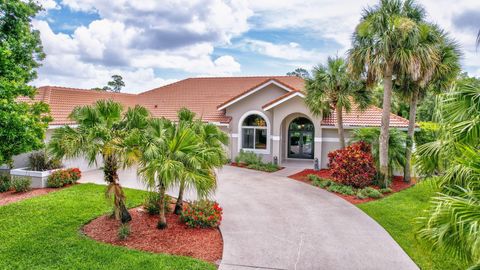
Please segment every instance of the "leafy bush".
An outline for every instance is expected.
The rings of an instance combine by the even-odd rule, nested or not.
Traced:
[[[238,163],[243,163],[247,165],[256,164],[263,164],[261,156],[254,153],[250,151],[246,151],[240,150],[239,154],[235,157],[235,162]]]
[[[50,157],[46,152],[47,151],[41,151],[37,152],[31,153],[28,159],[29,161],[29,168],[34,171],[45,171],[55,169],[63,167],[62,166],[61,160],[53,158]]]
[[[31,178],[27,177],[12,177],[12,183],[11,181],[12,186],[16,193],[25,192],[29,190],[30,190],[31,184]]]
[[[371,187],[365,187],[367,188],[359,189],[357,192],[356,196],[361,199],[368,198],[379,198],[383,197],[382,193],[378,190]]]
[[[160,193],[156,192],[149,192],[146,197],[143,206],[147,213],[151,215],[155,215],[159,214],[159,209]],[[168,212],[172,209],[170,209],[170,204],[172,200],[170,196],[166,194],[165,196],[164,205],[167,212]]]
[[[336,183],[332,181],[331,181],[330,185],[327,188],[328,191],[334,192],[346,195],[354,195],[355,193],[355,192],[352,186],[344,185]]]
[[[11,180],[9,176],[7,175],[0,175],[0,193],[3,192],[9,191],[11,187]]]
[[[420,127],[420,130],[415,132],[414,139],[417,146],[422,145],[426,143],[432,142],[436,140],[438,135],[439,130],[439,126],[438,123],[432,122],[419,122],[417,123]]]
[[[278,165],[276,165],[268,163],[264,163],[260,164],[251,164],[247,166],[247,168],[261,171],[270,172],[274,172],[279,170],[280,169]]]
[[[117,235],[119,240],[126,240],[130,234],[131,232],[130,226],[127,222],[126,224],[121,224],[121,226],[119,227]]]
[[[310,181],[311,181],[313,185],[318,187],[323,188],[330,186],[333,182],[334,181],[330,181],[332,180],[322,178],[314,174],[310,174],[307,176]]]
[[[390,188],[381,188],[383,189],[379,189],[379,192],[383,194],[390,193],[394,191]]]
[[[216,202],[212,201],[204,200],[194,202],[184,207],[181,217],[182,221],[186,223],[189,227],[198,228],[203,228],[218,227],[222,219],[222,214],[223,210]]]
[[[369,145],[363,142],[358,142],[339,150],[333,151],[328,154],[329,159],[329,163],[328,165],[332,172],[332,177],[340,183],[351,186],[361,188],[372,184],[376,173],[374,162]]]
[[[51,173],[47,180],[47,186],[53,188],[57,188],[62,187],[68,184],[73,184],[80,179],[81,175],[80,169],[76,168],[71,168],[69,169],[57,170]]]

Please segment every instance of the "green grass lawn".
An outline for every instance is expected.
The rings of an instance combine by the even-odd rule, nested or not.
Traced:
[[[79,233],[82,225],[95,218],[112,210],[107,203],[104,196],[105,187],[91,184],[78,185],[56,192],[4,206],[0,206],[0,269],[173,269],[215,269],[215,266],[209,263],[186,257],[146,253],[96,242]],[[126,189],[128,207],[132,207],[140,204],[143,200],[144,192],[136,190]]]
[[[416,238],[416,233],[418,226],[414,219],[424,214],[423,210],[427,209],[429,205],[428,203],[431,197],[435,195],[436,190],[432,186],[430,182],[426,181],[420,183],[413,187],[380,200],[358,205],[359,207],[384,227],[421,269],[466,269],[468,265],[440,251],[432,251],[427,243]]]

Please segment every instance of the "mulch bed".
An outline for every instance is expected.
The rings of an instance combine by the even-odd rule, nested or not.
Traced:
[[[311,184],[311,182],[308,178],[308,174],[314,174],[322,178],[328,179],[334,181],[336,181],[331,177],[331,173],[329,169],[324,169],[317,171],[311,169],[307,169],[293,175],[289,176],[289,178],[306,183]],[[402,176],[395,176],[392,182],[389,187],[392,189],[392,192],[390,193],[383,194],[385,197],[410,187],[416,183],[416,180],[414,179],[409,183],[404,182]],[[374,198],[370,198],[360,199],[353,195],[348,195],[332,192],[334,194],[348,201],[353,204],[358,204],[376,200],[378,200]],[[370,186],[374,188],[379,189],[379,187],[375,186]]]
[[[0,194],[0,206],[4,205],[23,200],[29,198],[37,196],[46,194],[51,192],[60,190],[60,188],[37,188],[26,192],[16,193],[13,190],[1,193]]]
[[[98,241],[120,246],[151,252],[187,256],[211,262],[218,265],[222,257],[223,246],[223,242],[221,234],[218,228],[208,228],[204,229],[196,228],[190,228],[180,221],[179,217],[172,213],[167,213],[166,216],[168,226],[167,229],[161,230],[157,229],[158,215],[153,216],[144,211],[142,207],[138,207],[129,211],[132,217],[130,224],[131,233],[126,240],[119,240],[117,234],[120,223],[108,216],[102,216],[90,222],[83,227],[83,232],[88,236]]]
[[[244,168],[249,169],[251,168],[247,168],[247,165],[243,163],[241,163],[231,162],[229,165],[236,167]],[[279,169],[273,172],[275,172],[283,169],[286,167],[279,167]],[[254,170],[256,169],[252,169],[250,170]],[[267,171],[263,171],[261,172],[265,172]],[[270,173],[272,172],[268,172],[266,173]],[[255,170],[258,171],[260,170]]]

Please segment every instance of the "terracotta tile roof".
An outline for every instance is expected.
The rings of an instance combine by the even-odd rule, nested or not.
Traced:
[[[302,91],[295,90],[290,92],[289,92],[277,98],[276,98],[269,102],[263,105],[262,108],[264,109],[275,103],[288,97],[295,94],[299,93],[304,94],[304,92]]]
[[[49,104],[54,120],[50,125],[74,124],[67,117],[75,106],[91,104],[101,99],[110,99],[119,102],[128,107],[138,104],[146,107],[156,117],[165,117],[172,120],[176,120],[176,112],[182,107],[186,107],[193,111],[206,122],[230,123],[231,118],[225,115],[225,110],[217,110],[221,104],[225,104],[267,82],[272,80],[294,90],[264,105],[265,107],[293,94],[304,90],[304,82],[301,78],[290,76],[257,76],[255,77],[227,77],[191,78],[183,80],[138,94],[115,93],[109,92],[50,86],[40,87],[33,101],[43,101]],[[354,107],[349,114],[344,114],[345,124],[351,126],[380,126],[381,120],[381,108],[371,107],[362,113]],[[392,114],[391,121],[391,127],[408,127],[408,120]],[[323,119],[322,125],[335,126],[335,112]],[[29,98],[22,97],[18,100],[32,102]]]
[[[374,106],[370,106],[370,107],[363,111],[359,110],[357,107],[353,107],[349,114],[343,111],[343,121],[345,126],[360,127],[377,127],[381,125],[382,109]],[[392,113],[391,112],[390,119],[390,127],[404,128],[408,127],[408,120]],[[331,115],[324,117],[321,124],[327,126],[336,126],[336,111],[333,111]]]

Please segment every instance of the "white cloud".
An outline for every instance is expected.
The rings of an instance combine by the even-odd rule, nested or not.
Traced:
[[[299,43],[292,42],[285,44],[276,44],[269,42],[259,40],[247,39],[244,42],[244,46],[245,48],[260,54],[275,58],[283,59],[293,61],[300,61],[312,63],[317,63],[326,59],[327,55],[323,52],[316,50],[307,50],[302,48]]]
[[[37,0],[37,3],[41,5],[44,9],[48,11],[49,10],[53,10],[51,9],[57,10],[61,8],[55,0]]]

